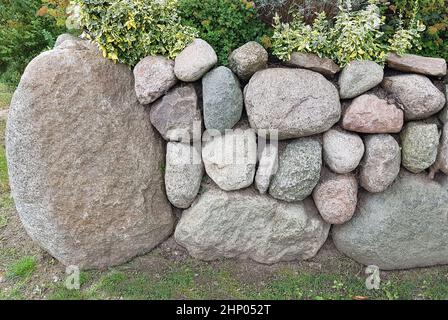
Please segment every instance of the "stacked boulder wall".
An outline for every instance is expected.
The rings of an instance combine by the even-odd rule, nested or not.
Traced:
[[[289,203],[276,200],[267,195],[262,195],[252,187],[247,189],[230,192],[223,191],[213,184],[202,185],[206,191],[198,198],[188,210],[184,211],[175,231],[175,238],[178,243],[186,248],[193,257],[205,260],[212,260],[224,257],[229,258],[249,258],[260,263],[268,264],[299,259],[308,259],[314,257],[327,238],[330,226],[319,215],[313,201],[309,198],[302,202]]]
[[[11,187],[18,213],[29,235],[53,256],[67,265],[76,265],[84,269],[104,267],[121,264],[137,255],[146,253],[171,234],[173,227],[173,216],[164,191],[163,176],[161,168],[164,162],[164,149],[162,141],[151,126],[148,111],[137,102],[132,73],[125,65],[117,65],[101,57],[97,49],[85,41],[68,41],[55,49],[44,53],[35,58],[26,69],[12,101],[7,128],[6,147]]]
[[[401,269],[439,265],[448,263],[448,177],[440,175],[437,180],[431,180],[423,174],[412,174],[402,169],[398,178],[385,192],[373,194],[360,189],[357,209],[352,220],[342,225],[334,226],[332,236],[336,246],[339,250],[360,263],[367,265],[375,265],[384,270]]]

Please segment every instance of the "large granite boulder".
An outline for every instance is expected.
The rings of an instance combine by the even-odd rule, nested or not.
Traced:
[[[101,56],[98,50],[86,42],[68,40],[54,50],[42,53],[28,65],[12,101],[7,127],[6,146],[11,187],[17,210],[28,234],[49,253],[66,265],[76,265],[82,268],[102,268],[123,263],[137,255],[146,253],[171,234],[173,227],[173,216],[164,191],[163,174],[160,167],[164,164],[164,150],[162,141],[151,126],[147,109],[138,103],[135,92],[132,72],[125,65],[117,65]]]
[[[192,256],[204,260],[212,260],[222,258],[249,258],[258,262],[268,264],[284,261],[311,259],[316,254],[327,238],[330,225],[324,222],[318,213],[311,198],[302,202],[290,203],[282,202],[261,194],[253,188],[231,192],[225,192],[212,185],[205,185],[206,190],[193,205],[190,209],[184,211],[175,231],[175,240],[187,249]]]
[[[345,224],[333,228],[332,237],[337,248],[342,252],[360,263],[367,265],[375,265],[384,270],[401,269],[430,266],[442,264],[448,264],[448,179],[445,175],[437,181],[430,180],[423,174],[416,175],[403,170],[396,181],[389,189],[382,193],[372,194],[361,190],[358,196],[358,203],[357,210],[353,218]]]
[[[341,107],[337,90],[332,83],[325,79],[322,75],[312,71],[299,69],[277,68],[272,68],[257,72],[251,79],[245,90],[245,106],[251,126],[256,129],[278,130],[278,138],[282,140],[302,137],[324,132],[331,128],[339,119],[341,114]]]

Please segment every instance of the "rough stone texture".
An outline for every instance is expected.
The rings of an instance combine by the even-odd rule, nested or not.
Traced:
[[[177,79],[174,73],[174,61],[161,56],[148,56],[140,61],[134,68],[135,86],[137,97],[141,104],[150,104],[162,96],[177,83]]]
[[[307,136],[327,131],[340,119],[341,107],[337,90],[333,85],[321,75],[312,71],[300,69],[273,68],[257,72],[251,79],[245,90],[245,106],[251,126],[256,129],[278,130],[278,139],[287,139]]]
[[[410,73],[416,73],[430,76],[439,77],[444,77],[447,73],[447,64],[444,58],[437,58],[425,57],[416,55],[408,54],[401,56],[393,53],[389,53],[386,60],[388,67],[397,70]]]
[[[190,209],[184,211],[175,232],[175,239],[181,245],[187,248],[191,256],[204,260],[212,260],[224,257],[245,259],[249,258],[258,262],[268,264],[284,261],[311,259],[315,255],[327,238],[330,225],[324,222],[318,213],[311,199],[291,204],[276,200],[266,195],[261,195],[252,188],[234,192],[225,192],[215,187],[207,186],[207,190]]]
[[[55,48],[59,46],[63,43],[68,40],[75,41],[83,41],[82,39],[73,35],[68,33],[64,33],[64,34],[59,35],[56,40],[54,46]]]
[[[252,41],[247,43],[235,50],[231,53],[228,60],[230,69],[243,81],[247,81],[258,71],[266,68],[268,60],[268,54],[266,50],[257,42]]]
[[[203,144],[202,155],[206,171],[210,178],[222,189],[228,191],[242,189],[250,186],[254,180],[257,157],[257,146],[255,132],[251,129],[241,130],[243,129],[236,129],[226,134],[208,138]]]
[[[384,75],[383,67],[372,61],[353,61],[346,66],[342,71],[339,78],[340,94],[341,99],[350,99],[358,96],[377,86],[382,82]]]
[[[220,66],[206,74],[202,79],[203,95],[203,105],[204,121],[206,129],[215,129],[221,131],[232,128],[241,118],[243,107],[243,96],[238,78],[234,75],[232,71],[224,66]]]
[[[365,148],[362,139],[356,134],[338,128],[336,129],[332,129],[324,133],[323,138],[323,157],[326,164],[333,172],[343,174],[351,172],[357,168],[364,154]]]
[[[445,106],[445,98],[442,92],[439,91],[427,77],[421,75],[409,74],[405,74],[388,77],[385,77],[382,86],[386,91],[393,95],[396,100],[404,111],[406,120],[414,120],[426,118],[440,111]]]
[[[329,76],[333,76],[339,72],[340,68],[333,60],[326,58],[322,58],[315,54],[299,53],[296,52],[291,54],[290,60],[288,61],[288,65],[294,66],[307,69],[318,72],[324,75]]]
[[[272,181],[269,190],[270,195],[277,199],[290,202],[303,200],[311,194],[314,188],[319,181],[322,162],[322,148],[320,143],[315,137],[305,137],[286,142],[282,142],[279,146],[279,168]]]
[[[171,234],[173,226],[173,217],[164,190],[163,175],[160,169],[164,162],[163,143],[150,124],[148,112],[138,101],[135,93],[132,73],[125,65],[117,65],[101,56],[100,52],[91,50],[91,46],[84,41],[70,42],[70,49],[56,49],[42,53],[29,64],[13,97],[7,128],[6,147],[11,187],[17,210],[28,234],[53,256],[66,265],[76,265],[83,269],[100,268],[121,264],[137,255],[146,253]]]
[[[448,84],[446,84],[445,87],[445,96],[446,104],[445,106],[439,114],[438,118],[444,123],[448,122]]]
[[[343,175],[335,174],[328,170],[324,170],[321,176],[321,180],[314,190],[313,193],[313,198],[316,206],[320,214],[325,221],[331,224],[343,224],[351,219],[355,211],[357,202],[358,184],[354,175],[349,174]]]
[[[214,66],[218,61],[217,56],[213,48],[205,41],[201,39],[195,39],[192,43],[187,46],[182,52],[178,54],[175,60],[174,73],[179,80],[186,82],[193,82],[198,80]]]
[[[169,142],[167,145],[166,166],[165,173],[165,183],[168,200],[176,207],[181,208],[188,208],[196,197],[198,193],[203,175],[204,170],[200,151],[193,145],[176,142]]]
[[[446,123],[443,127],[442,133],[438,150],[436,161],[432,169],[431,175],[434,177],[434,174],[439,170],[448,175],[448,123]]]
[[[433,165],[436,160],[439,141],[439,134],[437,126],[434,124],[426,124],[422,122],[409,122],[405,127],[401,134],[402,156],[402,163],[405,168],[414,173],[419,173]]]
[[[365,147],[365,154],[360,167],[359,181],[361,186],[368,191],[373,193],[382,192],[388,188],[393,182],[399,173],[401,162],[401,152],[400,147],[396,140],[391,136],[387,134],[379,134],[377,135],[370,135],[366,137],[364,141]]]
[[[448,263],[448,226],[447,222],[448,202],[448,180],[444,175],[438,182],[430,180],[422,174],[418,175],[412,174],[403,170],[395,183],[383,193],[371,194],[361,190],[358,199],[358,208],[352,220],[345,224],[333,228],[332,237],[337,248],[342,252],[360,263],[367,265],[375,265],[384,270],[401,269],[430,266]]]
[[[185,142],[201,140],[202,122],[201,112],[198,106],[198,99],[195,88],[191,83],[187,85],[180,85],[172,89],[162,98],[157,101],[151,106],[150,113],[150,119],[152,124],[167,141],[181,141]]]
[[[260,156],[259,164],[255,178],[255,186],[260,192],[260,193],[264,194],[268,191],[270,183],[273,177],[276,173],[278,169],[278,148],[276,144],[271,143],[266,145],[263,149]]]
[[[397,133],[401,131],[404,120],[404,114],[402,110],[382,99],[372,94],[365,94],[354,99],[345,112],[343,116],[342,124],[343,128],[352,131],[363,133]]]

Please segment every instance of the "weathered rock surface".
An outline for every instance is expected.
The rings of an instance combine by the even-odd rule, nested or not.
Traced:
[[[255,186],[260,192],[260,193],[264,194],[268,191],[270,183],[273,177],[276,173],[278,169],[278,148],[276,144],[272,143],[270,144],[266,144],[261,153],[258,167],[255,178]]]
[[[288,203],[276,200],[266,195],[261,195],[252,188],[231,192],[225,192],[215,187],[206,186],[207,191],[188,210],[184,211],[175,232],[175,238],[178,243],[186,248],[192,256],[204,260],[211,260],[221,258],[249,258],[258,262],[268,264],[285,261],[310,259],[316,254],[327,238],[330,225],[324,222],[318,213],[311,199],[295,203]]]
[[[388,67],[397,70],[410,73],[416,73],[430,76],[439,77],[444,77],[447,73],[447,64],[444,58],[439,58],[425,57],[416,55],[408,54],[401,56],[394,53],[389,53],[386,60]]]
[[[442,133],[438,150],[436,161],[433,168],[432,169],[433,174],[439,170],[448,175],[448,124],[445,124],[443,127]]]
[[[274,176],[269,189],[269,194],[277,199],[290,202],[303,200],[311,194],[314,188],[319,181],[322,162],[322,148],[320,143],[315,137],[305,137],[286,142],[282,142],[279,146],[279,167],[277,172]]]
[[[258,42],[251,41],[238,48],[231,53],[229,57],[229,67],[240,79],[244,81],[248,81],[256,72],[266,68],[268,60],[268,54],[266,50]]]
[[[323,138],[323,157],[326,164],[333,172],[343,174],[351,172],[357,168],[364,154],[365,149],[363,141],[357,134],[343,130],[339,128],[337,129],[332,129],[324,133]]]
[[[382,192],[388,188],[393,182],[399,173],[401,162],[401,152],[400,147],[396,140],[391,135],[385,134],[380,134],[376,135],[370,135],[366,137],[364,141],[365,147],[365,154],[360,167],[360,185],[368,191],[373,193]]]
[[[288,62],[288,65],[294,66],[307,69],[318,72],[324,75],[329,76],[333,76],[339,72],[340,68],[333,60],[326,58],[322,58],[315,54],[303,53],[294,52],[292,53]]]
[[[448,122],[448,84],[446,84],[445,87],[445,92],[444,90],[446,102],[445,106],[439,114],[438,117],[441,122],[444,123]]]
[[[414,173],[419,173],[433,165],[436,160],[439,141],[439,134],[437,126],[434,124],[426,124],[422,122],[408,122],[401,134],[402,156],[402,163],[405,168]]]
[[[138,101],[135,92],[132,72],[125,65],[117,65],[104,58],[85,41],[70,41],[70,48],[52,50],[42,53],[28,65],[12,101],[7,128],[6,146],[11,187],[17,210],[28,234],[49,253],[66,265],[76,265],[82,268],[102,268],[123,263],[137,255],[146,253],[171,234],[173,226],[172,212],[164,191],[163,175],[160,169],[164,162],[163,143],[150,124],[148,112]]]
[[[382,83],[382,87],[388,92],[393,95],[396,100],[404,111],[406,120],[414,120],[426,118],[440,111],[445,106],[445,98],[442,92],[439,91],[427,77],[421,75],[409,74],[399,75],[386,77]]]
[[[448,180],[444,175],[438,182],[430,180],[423,174],[415,175],[403,170],[397,180],[389,189],[382,193],[372,194],[361,190],[358,199],[358,208],[352,220],[342,225],[333,227],[332,237],[337,248],[342,252],[360,263],[367,265],[375,265],[384,270],[401,269],[430,266],[448,263],[448,226],[447,222],[448,202]]]
[[[345,112],[343,118],[342,125],[344,129],[362,133],[397,133],[401,131],[404,120],[404,115],[402,110],[382,99],[372,94],[365,94],[354,99]]]
[[[384,73],[383,67],[372,61],[351,61],[342,71],[339,78],[340,94],[341,99],[350,99],[358,96],[377,86],[383,81]]]
[[[218,61],[217,56],[213,48],[205,41],[201,39],[195,39],[192,43],[187,46],[182,52],[178,54],[175,60],[174,73],[179,80],[186,82],[193,82],[198,80],[214,66]]]
[[[203,103],[204,123],[207,130],[213,129],[223,131],[226,129],[231,129],[241,118],[243,107],[243,96],[238,78],[234,75],[232,71],[226,67],[220,66],[207,73],[202,79],[203,95]]]
[[[188,208],[197,196],[203,175],[204,169],[200,151],[191,145],[177,142],[169,142],[167,145],[166,166],[165,173],[165,183],[168,200],[176,207],[181,208]]]
[[[150,104],[162,96],[177,83],[177,79],[174,73],[174,61],[161,56],[148,56],[140,61],[134,68],[135,86],[137,97],[141,104]]]
[[[349,174],[343,175],[335,174],[328,170],[324,170],[321,176],[321,180],[313,191],[313,196],[314,202],[320,214],[325,221],[331,224],[343,224],[351,219],[355,211],[357,203],[358,184],[354,175]]]
[[[64,34],[59,35],[56,40],[54,46],[55,48],[59,46],[63,43],[68,40],[75,41],[83,41],[82,39],[73,35],[68,33],[64,33]]]
[[[337,90],[333,85],[320,74],[308,70],[281,68],[273,68],[257,72],[251,79],[245,90],[245,106],[251,126],[256,129],[278,130],[278,139],[287,139],[307,136],[327,131],[340,119],[341,107]]]
[[[201,112],[198,106],[198,99],[195,88],[191,83],[187,85],[181,85],[177,86],[171,90],[162,98],[152,104],[150,111],[150,119],[152,124],[167,141],[181,141],[185,142],[201,140],[202,121]]]
[[[209,177],[222,189],[227,191],[236,190],[248,187],[252,184],[254,179],[257,159],[257,146],[255,132],[251,129],[236,129],[231,132],[219,136],[211,137],[203,143],[202,155],[206,171]]]

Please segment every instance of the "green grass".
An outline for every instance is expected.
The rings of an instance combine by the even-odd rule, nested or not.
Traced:
[[[7,272],[7,276],[10,278],[23,278],[21,279],[27,278],[33,274],[33,273],[36,269],[37,262],[35,257],[29,256],[24,256],[17,261],[13,263],[8,267]]]
[[[8,86],[6,84],[0,83],[0,110],[2,110],[8,108],[10,104],[12,96],[13,90]]]

